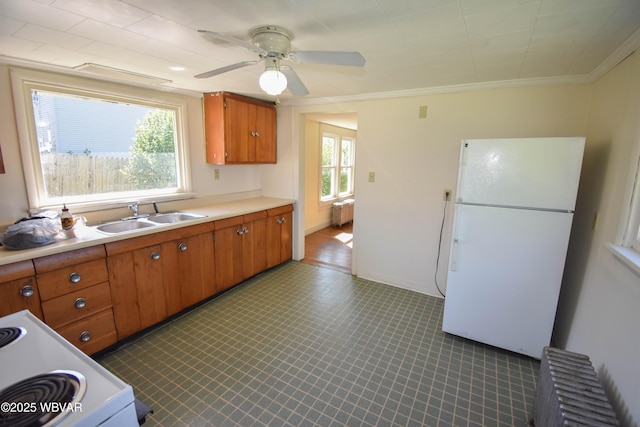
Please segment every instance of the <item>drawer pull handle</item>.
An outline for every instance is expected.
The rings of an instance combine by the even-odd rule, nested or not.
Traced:
[[[72,283],[76,283],[80,282],[81,278],[81,276],[79,273],[75,272],[74,272],[69,275],[69,281]]]
[[[25,297],[30,297],[34,294],[35,290],[33,286],[29,285],[26,285],[22,287],[20,291],[21,295]]]
[[[182,251],[186,251],[188,247],[187,246],[185,243],[180,243],[178,246],[179,250]]]
[[[160,259],[160,254],[157,252],[152,252],[151,257],[152,260],[156,260]]]
[[[86,305],[86,301],[84,298],[80,297],[81,298],[77,298],[74,303],[75,308],[80,309],[84,308]]]
[[[84,331],[80,334],[79,338],[81,342],[87,342],[91,339],[91,335],[89,331]]]

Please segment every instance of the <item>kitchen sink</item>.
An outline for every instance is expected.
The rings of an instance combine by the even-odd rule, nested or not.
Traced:
[[[203,218],[207,215],[202,215],[193,213],[183,212],[173,212],[171,213],[163,213],[148,217],[147,220],[151,222],[163,224],[180,222],[185,221],[192,220],[200,218]]]
[[[138,220],[130,220],[124,221],[114,222],[103,224],[96,227],[97,230],[108,234],[117,234],[125,232],[133,231],[141,229],[155,226],[155,224],[149,222]]]

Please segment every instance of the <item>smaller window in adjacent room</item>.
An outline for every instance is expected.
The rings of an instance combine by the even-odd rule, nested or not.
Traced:
[[[339,198],[353,195],[354,189],[354,181],[355,139],[333,134],[323,133],[322,137],[321,158],[321,201],[329,201]]]

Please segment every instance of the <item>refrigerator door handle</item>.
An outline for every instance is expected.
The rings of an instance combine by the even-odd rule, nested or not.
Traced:
[[[453,247],[451,252],[450,271],[456,271],[457,267],[457,253],[458,239],[454,237],[453,242]]]

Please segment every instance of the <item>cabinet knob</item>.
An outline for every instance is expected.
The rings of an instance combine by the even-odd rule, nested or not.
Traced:
[[[86,301],[84,298],[80,297],[76,299],[74,303],[75,308],[80,309],[84,308],[86,305]]]
[[[237,234],[240,235],[244,234],[244,230],[241,228],[240,228],[236,230]]]
[[[72,283],[76,283],[80,282],[81,278],[81,276],[79,273],[75,272],[74,272],[69,275],[69,281]]]
[[[182,251],[186,251],[187,249],[187,245],[184,243],[180,243],[178,246],[179,250]]]
[[[281,224],[286,223],[286,219],[287,218],[283,217],[281,219]]]
[[[81,342],[87,342],[91,339],[91,335],[89,331],[84,331],[80,334],[79,338]]]
[[[151,258],[152,260],[156,260],[160,259],[160,255],[159,253],[154,251],[153,253],[152,251]]]
[[[243,230],[243,234],[245,234],[249,232],[250,231],[248,227],[245,226],[242,230]]]
[[[33,286],[29,285],[26,285],[22,287],[20,291],[21,295],[25,297],[30,297],[34,294],[35,290]]]

